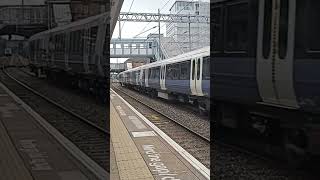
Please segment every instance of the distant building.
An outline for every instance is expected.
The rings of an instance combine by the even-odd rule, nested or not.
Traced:
[[[71,8],[72,16],[74,21],[77,20],[85,18],[91,16],[97,15],[108,11],[108,5],[110,0],[71,0]]]
[[[210,45],[210,24],[198,23],[191,23],[190,26],[191,44],[189,38],[189,23],[166,23],[166,33],[168,37],[172,37],[179,45],[183,49],[184,53],[190,51],[190,44],[191,46],[191,50],[193,50]],[[209,2],[199,1],[176,0],[170,9],[170,14],[184,14],[199,15],[210,16],[210,6]]]
[[[129,59],[124,62],[125,67],[125,71],[126,70],[138,67],[148,63],[150,60],[147,58],[133,58],[131,59],[131,58]]]
[[[51,17],[55,18],[52,20],[50,20],[53,28],[54,27],[64,25],[69,23],[73,21],[75,21],[100,14],[108,11],[109,3],[110,0],[46,0],[45,2],[50,4],[50,11]]]

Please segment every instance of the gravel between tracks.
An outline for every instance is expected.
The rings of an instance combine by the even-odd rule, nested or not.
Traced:
[[[164,132],[176,142],[193,156],[197,159],[208,168],[210,168],[210,143],[196,135],[187,130],[183,127],[163,116],[146,106],[128,97],[122,92],[114,88],[115,91],[147,118],[154,124]]]
[[[18,70],[15,68],[8,68],[7,71],[9,73],[14,77],[33,88],[35,88],[41,93],[49,97],[59,103],[71,109],[75,112],[86,118],[99,126],[109,131],[109,117],[107,113],[107,105],[99,104],[91,97],[87,96],[80,92],[79,93],[75,93],[76,90],[72,90],[67,88],[62,88],[57,86],[52,83],[50,83],[44,79],[40,79],[29,75],[22,71]],[[28,68],[23,70],[28,71]]]
[[[109,135],[87,124],[53,105],[54,104],[49,103],[40,97],[27,90],[23,87],[9,78],[2,72],[0,72],[0,80],[12,91],[32,108],[36,111],[43,117],[64,136],[67,138],[82,150],[86,154],[91,158],[103,168],[109,172]]]
[[[235,179],[252,180],[290,180],[309,180],[318,179],[304,171],[291,171],[282,164],[271,160],[270,161],[266,161],[255,156],[227,147],[217,144],[213,144],[210,149],[212,161],[211,172],[213,175],[213,179],[231,180]],[[115,85],[119,88],[129,94],[141,100],[157,107],[170,115],[174,114],[175,119],[179,119],[179,122],[185,123],[187,118],[193,120],[187,124],[192,125],[191,122],[197,121],[199,117],[195,118],[191,118],[189,114],[186,113],[184,109],[179,109],[175,114],[177,107],[169,103],[167,103],[158,99],[153,99],[145,95],[143,95],[135,91]],[[188,151],[191,154],[208,167],[210,163],[203,159],[203,157],[210,157],[209,155],[201,156],[200,151],[192,152],[192,146],[189,144],[193,144],[195,149],[203,143],[190,143],[185,136],[176,135],[179,138],[174,138],[174,136],[167,134]],[[127,99],[135,108],[144,113],[148,116],[147,109],[146,107],[142,107],[138,102],[134,102]],[[203,119],[202,118],[201,125],[196,126],[200,128],[210,122]],[[197,115],[191,112],[192,117]],[[206,131],[210,131],[209,125]],[[210,150],[207,150],[202,153],[206,153]],[[149,119],[152,119],[149,114]],[[167,133],[166,130],[163,131]]]
[[[320,179],[314,177],[303,171],[290,171],[286,168],[272,162],[267,162],[230,148],[225,147],[218,145],[216,145],[211,148],[212,161],[213,163],[211,171],[214,174],[213,179],[249,179],[258,180],[262,179],[289,180],[303,180]],[[87,97],[80,93],[74,93],[74,90],[62,89],[52,84],[48,83],[44,80],[28,76],[22,72],[17,71],[13,69],[9,69],[9,72],[14,72],[14,77],[18,77],[26,82],[30,85],[33,83],[37,84],[42,83],[38,90],[56,101],[74,109],[78,113],[92,121],[99,124],[99,126],[109,129],[108,116],[106,113],[106,105],[97,104],[91,97]],[[133,95],[157,106],[180,122],[188,124],[191,126],[195,126],[191,123],[198,120],[199,118],[197,114],[189,111],[190,114],[186,114],[184,109],[176,110],[173,104],[167,103],[158,99],[152,99],[144,95],[142,95],[134,91],[122,88]],[[208,155],[202,155],[210,153],[210,149],[204,147],[203,151],[196,150],[203,145],[202,143],[194,144],[194,147],[192,147],[191,137],[187,142],[182,132],[173,140],[179,142],[186,142],[180,145],[191,150],[188,152],[193,155],[206,166],[209,167]],[[196,127],[192,127],[196,130],[204,129],[201,133],[209,138],[210,135],[210,130],[209,126],[210,122],[204,118],[200,118]],[[134,106],[140,111],[147,111],[146,106],[144,110],[143,107],[137,108],[138,104]],[[150,115],[146,115],[148,119],[152,118]],[[172,126],[172,130],[178,127]],[[176,112],[180,110],[181,114]]]
[[[158,99],[159,98],[154,99],[149,97],[149,96],[144,95],[132,90],[122,87],[118,84],[116,83],[112,84],[114,87],[119,88],[129,94],[144,102],[163,113],[169,117],[184,125],[193,131],[198,133],[207,138],[210,139],[210,122],[207,117],[200,117],[200,115],[192,111],[188,110],[185,109],[187,108],[180,107],[175,104],[166,102],[166,101]]]
[[[211,170],[214,175],[213,179],[228,179],[261,180],[313,180],[320,179],[302,170],[292,171],[285,167],[283,163],[278,163],[274,161],[266,161],[239,151],[226,147],[218,145],[211,148],[212,158],[213,165]]]

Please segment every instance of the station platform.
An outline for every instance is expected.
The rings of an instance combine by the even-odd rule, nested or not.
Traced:
[[[71,143],[61,137],[61,135],[48,124],[45,125],[44,119],[23,102],[1,83],[0,84],[0,167],[0,179],[3,180],[81,180],[102,179],[82,162],[74,157],[78,155],[85,159],[83,155],[76,150],[69,152]],[[68,149],[65,144],[69,144]],[[64,140],[64,144],[60,143]],[[104,176],[110,176],[108,174]]]
[[[110,107],[111,151],[111,162],[110,176],[112,180],[195,180],[203,180],[210,179],[210,170],[203,165],[152,123],[114,91],[110,90]]]

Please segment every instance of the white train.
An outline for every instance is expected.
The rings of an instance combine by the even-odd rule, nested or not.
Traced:
[[[29,39],[29,46],[32,72],[38,73],[42,73],[46,74],[47,78],[73,85],[92,93],[104,100],[107,98],[108,81],[109,71],[109,52],[110,26],[108,18],[108,13],[98,15],[81,20],[69,24],[36,34]]]
[[[118,76],[120,83],[125,86],[131,86],[143,92],[166,99],[177,99],[184,102],[190,102],[198,105],[201,112],[205,111],[209,111],[210,107],[210,47],[207,47],[187,53],[168,59],[148,64],[122,72]]]

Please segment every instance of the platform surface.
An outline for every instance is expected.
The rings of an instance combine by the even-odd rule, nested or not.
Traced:
[[[93,178],[87,175],[87,170],[84,168],[79,166],[77,162],[62,145],[47,132],[26,110],[11,97],[1,83],[0,86],[0,155],[0,179],[9,180],[74,180],[88,180]]]
[[[111,169],[111,179],[119,179],[123,180],[136,179],[174,180],[202,180],[209,179],[209,171],[201,163],[198,167],[196,162],[192,163],[189,161],[175,149],[168,139],[164,139],[162,132],[150,125],[148,121],[131,106],[129,105],[120,97],[114,91],[110,91],[110,95],[111,133],[111,164],[117,165]],[[186,153],[184,150],[182,153]]]

